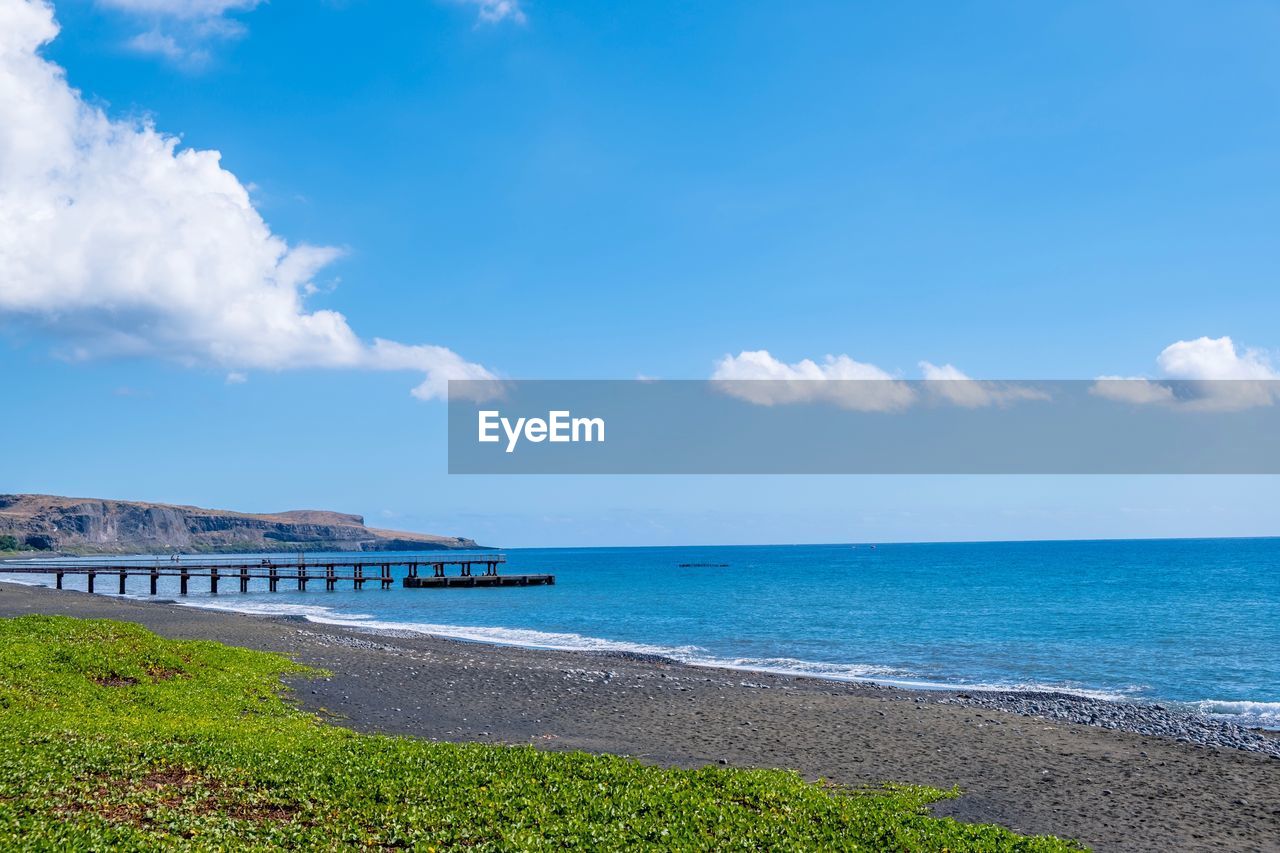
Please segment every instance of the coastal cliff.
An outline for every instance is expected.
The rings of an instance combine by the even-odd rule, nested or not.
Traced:
[[[266,514],[253,514],[186,506],[127,501],[25,494],[0,494],[0,540],[34,551],[88,554],[172,552],[347,551],[435,550],[469,549],[478,547],[472,539],[378,529],[365,526],[362,516],[319,510],[300,510]]]

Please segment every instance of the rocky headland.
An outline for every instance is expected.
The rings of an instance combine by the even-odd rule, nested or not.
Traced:
[[[479,548],[473,540],[467,538],[368,528],[362,516],[322,510],[300,510],[262,514],[133,501],[26,494],[0,494],[0,541],[27,552],[85,554],[193,552],[334,551],[449,550]]]

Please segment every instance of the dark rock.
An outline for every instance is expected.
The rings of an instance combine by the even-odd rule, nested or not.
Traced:
[[[366,528],[362,516],[328,511],[302,510],[270,514],[253,514],[193,507],[125,501],[16,494],[0,496],[0,535],[12,535],[29,548],[42,551],[60,550],[71,553],[166,553],[183,551],[228,552],[324,550],[347,551],[426,550],[471,549],[480,547],[471,539]]]

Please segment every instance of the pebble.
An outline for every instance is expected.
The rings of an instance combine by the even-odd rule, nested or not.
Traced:
[[[1154,736],[1169,737],[1181,741],[1206,746],[1231,748],[1261,753],[1280,758],[1280,738],[1270,737],[1227,721],[1188,711],[1177,710],[1164,705],[1118,702],[1060,693],[1042,692],[993,692],[952,693],[939,699],[939,703],[1010,712],[1022,715]]]

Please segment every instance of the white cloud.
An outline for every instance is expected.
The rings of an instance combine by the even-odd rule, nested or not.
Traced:
[[[211,43],[241,37],[246,31],[244,25],[230,15],[251,11],[259,5],[262,0],[96,0],[98,6],[125,14],[143,23],[146,28],[125,40],[124,47],[137,53],[158,56],[176,65],[190,69],[202,68],[211,59]]]
[[[791,364],[780,361],[765,350],[741,352],[738,356],[726,355],[716,363],[712,377],[726,393],[760,405],[825,402],[860,411],[896,411],[931,400],[968,408],[1006,405],[1020,401],[1050,399],[1043,390],[1012,383],[974,380],[951,364],[939,366],[926,361],[919,362],[925,383],[910,383],[875,365],[856,361],[846,355],[826,355],[821,363],[806,359]]]
[[[497,377],[481,365],[468,362],[448,348],[431,345],[408,345],[384,339],[375,339],[372,346],[366,350],[365,363],[371,369],[417,371],[425,374],[425,379],[411,392],[420,399],[442,399],[446,397],[448,380],[492,380]],[[496,388],[475,392],[482,394],[499,394]]]
[[[923,378],[927,381],[948,381],[969,382],[974,381],[967,375],[949,363],[941,366],[935,365],[927,361],[921,361],[917,364],[921,369]]]
[[[939,366],[922,360],[919,365],[929,393],[951,404],[968,408],[976,408],[994,405],[1001,406],[1020,401],[1037,400],[1049,400],[1049,395],[1042,390],[1010,383],[974,380],[951,364]]]
[[[818,402],[830,403],[849,409],[864,411],[891,411],[903,409],[915,402],[916,396],[911,387],[875,365],[855,361],[846,355],[826,356],[821,365],[809,359],[789,364],[774,358],[767,350],[741,352],[738,356],[725,355],[716,365],[712,377],[725,393],[761,405],[775,405]]]
[[[426,375],[413,394],[423,398],[440,396],[447,378],[491,378],[489,371],[442,347],[360,339],[336,310],[307,310],[304,301],[316,274],[342,254],[334,247],[289,244],[271,231],[253,206],[242,182],[221,166],[218,152],[179,148],[179,141],[147,124],[113,120],[67,85],[62,69],[39,56],[38,49],[58,34],[51,7],[38,0],[0,0],[0,197],[0,313],[24,317],[69,341],[66,357],[77,359],[116,354],[160,356],[193,366],[208,365],[238,373],[250,369],[333,368],[416,371]]]
[[[932,401],[968,408],[1009,405],[1018,402],[1052,399],[1046,388],[1021,383],[973,379],[952,364],[937,365],[927,361],[918,362],[924,383],[908,382],[872,364],[855,361],[847,355],[826,356],[821,363],[808,359],[786,364],[763,349],[725,356],[716,363],[712,376],[725,393],[763,406],[823,402],[864,411],[893,411]],[[1280,402],[1280,374],[1267,351],[1238,347],[1230,337],[1178,341],[1165,348],[1156,359],[1160,378],[1100,376],[1088,387],[1091,394],[1120,402],[1139,405],[1161,404],[1202,411],[1233,411]],[[839,380],[877,380],[871,382]]]
[[[126,40],[125,45],[128,49],[136,53],[158,56],[172,63],[190,68],[197,68],[206,65],[211,57],[209,50],[201,44],[186,40],[181,43],[172,35],[153,29],[135,35]]]
[[[219,18],[229,13],[249,11],[262,4],[263,0],[95,0],[100,6],[142,16],[161,17],[188,20],[207,20]],[[480,19],[487,22],[496,22],[507,20],[523,23],[526,19],[520,0],[447,0],[455,4],[475,8]]]
[[[1090,390],[1097,395],[1127,403],[1179,405],[1188,408],[1216,411],[1236,410],[1274,403],[1280,396],[1280,374],[1265,351],[1247,348],[1240,349],[1228,335],[1218,338],[1204,337],[1176,342],[1166,347],[1155,360],[1163,378],[1155,379],[1109,376],[1099,377]]]
[[[191,20],[202,20],[220,17],[230,12],[251,10],[260,4],[262,0],[96,0],[98,5],[104,7],[139,15]]]
[[[244,36],[248,29],[233,15],[250,12],[262,4],[265,0],[96,0],[97,6],[124,14],[143,23],[146,28],[125,40],[124,47],[137,53],[156,56],[189,70],[201,69],[212,57],[211,47],[214,43]],[[527,20],[519,0],[441,0],[449,3],[473,8],[480,22],[490,24],[506,21],[522,24]]]
[[[455,3],[475,7],[480,20],[489,23],[496,23],[506,20],[510,20],[516,23],[525,23],[526,18],[519,0],[450,0]]]
[[[1166,376],[1173,379],[1202,380],[1269,380],[1280,379],[1280,373],[1275,369],[1266,353],[1257,349],[1238,350],[1232,338],[1226,336],[1215,339],[1204,337],[1189,341],[1179,341],[1166,347],[1157,358],[1157,364]]]
[[[741,352],[738,356],[725,355],[717,364],[713,378],[720,379],[820,380],[893,380],[893,376],[875,365],[858,362],[845,355],[836,356],[826,355],[821,366],[808,358],[789,365],[779,360],[765,350]]]
[[[1100,376],[1091,387],[1090,392],[1099,396],[1121,402],[1140,404],[1171,403],[1175,402],[1174,394],[1171,387],[1140,377]]]

